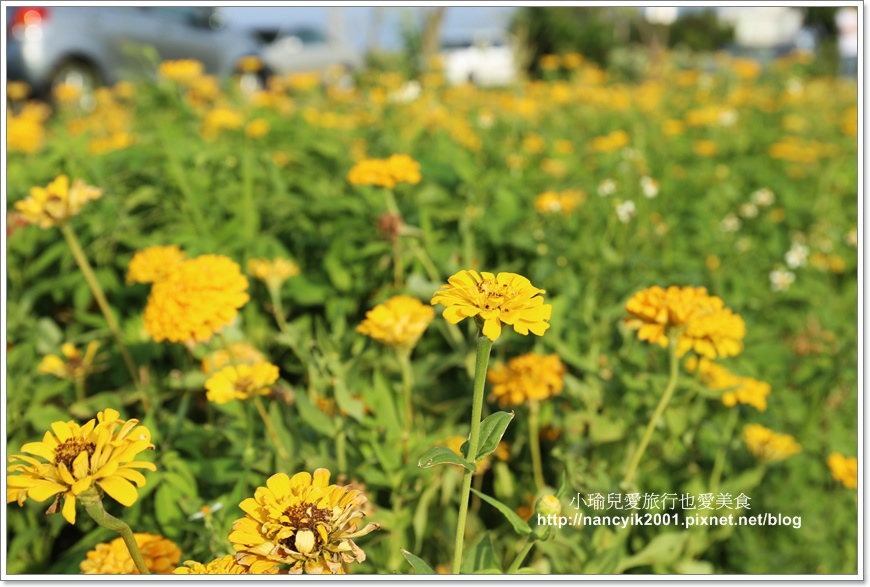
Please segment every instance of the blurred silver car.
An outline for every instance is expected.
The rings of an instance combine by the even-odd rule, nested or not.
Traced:
[[[234,73],[240,58],[260,55],[259,44],[251,35],[225,27],[223,17],[216,9],[205,7],[157,6],[144,7],[122,6],[81,7],[65,6],[41,6],[37,7],[6,7],[7,39],[6,54],[8,79],[28,81],[37,96],[46,96],[57,84],[68,83],[77,86],[86,94],[99,85],[110,84],[153,70],[153,51],[143,47],[153,47],[158,60],[195,59],[203,63],[206,73],[225,75]]]
[[[262,49],[262,57],[265,65],[273,73],[281,75],[292,73],[309,72],[317,72],[326,73],[332,66],[340,66],[347,72],[358,70],[362,65],[362,58],[359,52],[346,42],[311,27],[296,27],[294,28],[258,29],[257,34],[266,45]]]

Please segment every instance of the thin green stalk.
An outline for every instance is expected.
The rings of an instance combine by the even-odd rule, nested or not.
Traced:
[[[640,443],[635,451],[629,466],[622,481],[622,485],[626,485],[630,483],[650,440],[654,430],[666,408],[675,390],[679,374],[679,363],[676,351],[676,345],[677,341],[676,336],[671,335],[669,347],[670,365],[670,376],[665,390],[651,418]]]
[[[256,240],[260,224],[259,214],[256,201],[254,197],[253,182],[253,167],[252,154],[250,148],[246,147],[241,156],[242,162],[242,204],[241,209],[243,232],[246,238],[247,246],[247,252],[250,253],[250,249],[252,245]]]
[[[280,458],[284,460],[289,460],[289,454],[284,447],[275,429],[272,424],[267,412],[259,396],[254,396],[253,402],[271,438],[271,439],[278,451]]]
[[[94,520],[99,525],[103,527],[116,532],[121,535],[140,574],[145,575],[151,574],[138,547],[133,533],[130,527],[123,521],[108,514],[104,509],[101,501],[98,495],[94,489],[89,489],[95,493],[86,497],[86,492],[79,496],[87,512]]]
[[[346,445],[347,433],[342,424],[336,436],[336,451],[338,470],[339,473],[346,473],[347,471]]]
[[[210,238],[206,230],[206,224],[203,212],[196,199],[196,196],[188,184],[184,169],[180,162],[176,153],[171,150],[168,138],[163,137],[164,148],[166,152],[168,167],[175,180],[180,190],[191,213],[191,220],[195,231],[200,238],[205,239]]]
[[[539,429],[539,412],[540,406],[538,401],[532,400],[529,407],[530,411],[529,423],[530,447],[532,459],[534,478],[536,486],[539,491],[545,486],[542,469],[540,444]]]
[[[481,334],[477,341],[477,352],[472,405],[471,428],[468,444],[468,453],[466,459],[474,464],[478,447],[485,382],[488,363],[493,342]],[[454,546],[454,554],[452,572],[457,575],[460,571],[469,502],[469,498],[473,472],[466,469],[464,473],[462,487],[460,495],[460,507],[457,522],[457,529]]]
[[[404,405],[404,427],[402,439],[403,447],[403,462],[408,462],[409,445],[414,416],[412,391],[413,387],[413,373],[410,358],[410,349],[399,349],[397,353],[401,365],[402,373],[402,382]]]
[[[517,572],[525,558],[531,550],[534,545],[535,541],[532,536],[528,536],[522,548],[508,569],[506,574],[513,574]]]
[[[100,309],[117,343],[124,362],[137,389],[142,390],[141,383],[138,376],[136,365],[123,342],[119,326],[112,312],[111,308],[87,258],[77,238],[68,224],[62,224],[60,228],[80,269],[88,284]],[[151,409],[149,398],[143,394],[143,404],[148,413]]]
[[[76,399],[80,402],[86,400],[85,377],[76,377],[75,381]]]
[[[716,456],[709,486],[714,494],[718,493],[719,486],[726,456],[731,439],[738,420],[739,410],[737,406],[731,408],[725,431],[723,434],[723,440]]]
[[[273,314],[282,333],[287,333],[287,324],[283,309],[280,293],[280,287],[277,288],[271,287],[267,287],[269,292],[273,308]]]

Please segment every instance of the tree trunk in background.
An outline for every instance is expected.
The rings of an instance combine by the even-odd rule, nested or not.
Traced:
[[[438,52],[440,44],[440,34],[447,7],[437,7],[425,13],[424,18],[421,42],[422,62],[424,68],[428,69],[430,65],[430,58]]]

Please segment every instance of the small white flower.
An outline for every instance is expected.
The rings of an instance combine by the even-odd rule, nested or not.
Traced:
[[[659,191],[659,185],[657,181],[649,177],[645,176],[640,179],[643,196],[649,198],[654,198],[658,195]]]
[[[769,276],[771,283],[772,291],[783,291],[788,289],[795,280],[795,274],[789,271],[781,270],[774,270],[770,272]]]
[[[611,195],[616,192],[616,184],[614,180],[609,178],[600,182],[597,190],[599,195],[603,197]]]
[[[788,266],[793,269],[804,266],[807,261],[809,253],[808,247],[797,243],[793,243],[791,249],[785,254],[785,259]]]
[[[400,88],[389,95],[389,101],[392,103],[397,103],[401,104],[413,102],[415,100],[421,95],[421,85],[416,81],[411,81],[407,82]]]
[[[769,188],[762,188],[757,190],[751,194],[751,199],[753,203],[759,206],[764,207],[770,206],[775,200],[775,195]]]
[[[628,200],[616,206],[616,213],[619,219],[623,223],[627,223],[635,216],[636,212],[636,207],[632,200]]]
[[[758,208],[755,204],[749,203],[745,203],[740,206],[739,210],[739,214],[745,218],[755,218],[758,214]]]
[[[741,221],[736,215],[732,214],[728,214],[720,223],[720,229],[724,232],[735,232],[740,229],[741,225]]]
[[[187,520],[194,520],[203,519],[207,515],[209,515],[221,509],[223,504],[220,502],[215,502],[214,504],[201,507],[197,512],[189,516]]]

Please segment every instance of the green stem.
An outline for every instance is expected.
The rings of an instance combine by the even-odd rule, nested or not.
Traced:
[[[525,558],[531,550],[535,542],[531,536],[528,536],[522,548],[508,569],[506,574],[513,574],[517,572]]]
[[[250,252],[250,248],[256,240],[260,223],[259,216],[253,190],[253,171],[252,154],[250,148],[245,148],[241,156],[242,162],[242,192],[243,200],[242,209],[243,231],[246,236],[247,246],[247,252]]]
[[[540,407],[538,401],[532,400],[530,403],[529,432],[530,438],[530,445],[535,483],[539,492],[545,485],[542,469],[540,444],[539,429],[539,411]]]
[[[102,288],[95,276],[92,268],[77,238],[68,224],[62,224],[60,228],[77,263],[90,288],[99,307],[117,343],[124,362],[137,389],[142,390],[136,367],[132,358],[123,342],[119,326],[109,305]],[[143,394],[143,405],[149,413],[151,408],[149,399]]]
[[[729,445],[738,420],[739,407],[735,406],[730,409],[729,419],[726,424],[726,428],[723,437],[723,441],[717,453],[709,485],[713,494],[718,493],[719,486]]]
[[[675,390],[679,374],[679,363],[676,351],[677,338],[673,334],[670,338],[669,350],[670,360],[670,376],[665,390],[650,420],[640,443],[635,451],[629,466],[622,481],[622,485],[628,485],[631,481],[650,440],[654,430],[666,408]]]
[[[287,333],[287,324],[283,309],[280,293],[280,287],[276,287],[268,286],[267,288],[269,292],[273,308],[273,314],[282,333]]]
[[[346,446],[347,433],[342,424],[340,423],[341,428],[338,431],[336,438],[336,451],[338,470],[339,473],[346,473],[347,469]],[[337,420],[342,421],[339,417]]]
[[[466,459],[473,464],[477,453],[487,368],[493,342],[481,334],[477,341],[477,352],[474,384],[470,435],[468,443],[468,453]],[[457,528],[454,546],[454,554],[452,570],[453,574],[459,574],[461,565],[464,539],[469,501],[470,490],[473,472],[465,469],[460,497],[460,507],[457,522]]]
[[[271,421],[259,396],[254,396],[253,402],[265,426],[270,437],[278,452],[281,459],[285,460],[289,460],[289,454],[284,447]]]
[[[91,500],[86,498],[81,500],[87,512],[94,520],[99,525],[103,527],[116,532],[121,535],[138,570],[139,574],[146,575],[150,574],[131,529],[126,523],[119,519],[112,516],[105,511],[99,498]]]
[[[403,445],[403,461],[407,463],[408,459],[411,430],[413,425],[414,415],[412,391],[413,387],[413,373],[410,358],[410,349],[402,349],[397,351],[398,357],[401,364],[402,374],[402,381],[404,404],[404,427],[402,439]]]
[[[85,381],[85,377],[76,377],[75,382],[76,397],[77,401],[81,402],[85,400],[86,398]]]
[[[163,140],[167,158],[168,167],[175,180],[180,190],[191,213],[191,219],[194,230],[199,237],[210,242],[210,238],[205,228],[206,226],[204,215],[196,199],[196,196],[189,185],[183,168],[176,153],[172,151],[169,145],[169,139],[164,136]]]

